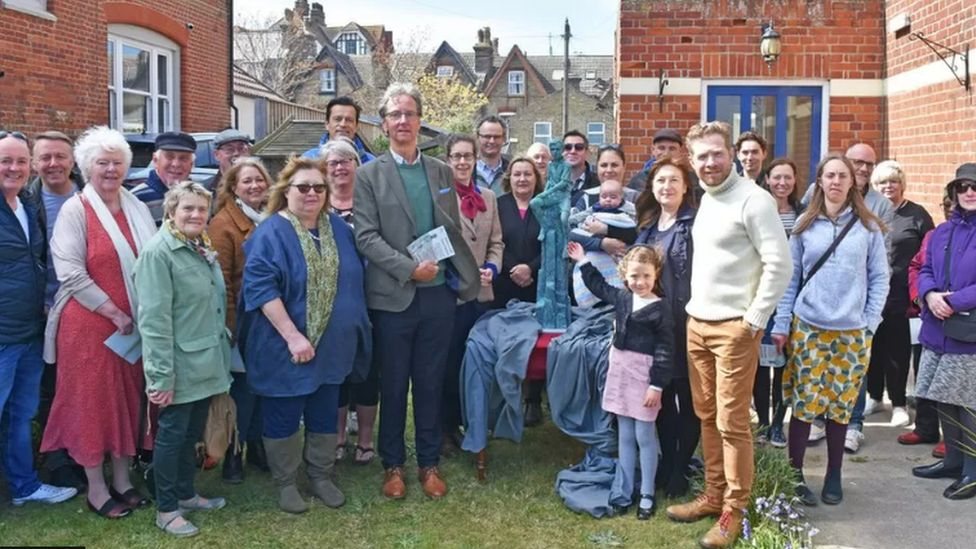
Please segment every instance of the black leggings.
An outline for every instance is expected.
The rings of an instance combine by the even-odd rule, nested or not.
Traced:
[[[657,424],[661,448],[661,458],[658,469],[657,480],[658,486],[666,486],[672,478],[685,475],[692,456],[698,445],[700,434],[700,422],[694,411],[689,378],[674,378],[662,393],[662,406],[657,419]]]
[[[902,313],[885,315],[873,338],[870,361],[867,376],[867,392],[872,399],[880,401],[886,388],[893,407],[904,407],[906,403],[906,390],[911,352],[909,319]]]
[[[753,397],[758,417],[758,423],[760,427],[765,427],[770,425],[769,415],[770,411],[770,395],[772,395],[771,401],[773,410],[777,411],[777,416],[781,422],[783,418],[778,412],[782,405],[782,378],[785,368],[776,368],[759,366],[757,369],[753,393]]]

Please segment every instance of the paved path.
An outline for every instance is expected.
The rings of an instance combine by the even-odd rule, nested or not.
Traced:
[[[809,519],[822,531],[814,538],[818,547],[836,547],[868,549],[976,549],[976,498],[963,501],[950,501],[942,497],[942,491],[952,480],[923,480],[910,475],[912,466],[934,462],[931,456],[932,445],[904,446],[897,443],[896,437],[906,429],[887,426],[891,412],[883,411],[868,417],[865,430],[866,439],[857,455],[846,454],[843,472],[844,501],[836,506],[819,505],[808,510]],[[812,490],[819,495],[826,464],[826,442],[808,447],[805,466],[806,476]]]

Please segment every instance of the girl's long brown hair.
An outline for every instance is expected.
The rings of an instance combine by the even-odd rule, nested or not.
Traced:
[[[661,206],[653,194],[653,181],[659,171],[666,166],[676,167],[682,175],[685,185],[685,192],[682,198],[681,208],[697,208],[697,202],[691,184],[690,176],[692,169],[687,160],[680,158],[674,158],[668,154],[656,160],[648,175],[645,189],[638,198],[635,205],[638,217],[638,226],[642,229],[656,222],[661,215]]]
[[[822,159],[818,166],[814,183],[815,187],[811,200],[807,209],[798,221],[792,234],[800,234],[810,227],[819,215],[827,215],[824,192],[820,184],[826,164],[835,160],[843,162],[850,175],[852,183],[848,195],[846,203],[852,207],[853,213],[869,231],[877,230],[886,233],[888,229],[883,221],[868,208],[855,181],[855,171],[851,162],[844,156],[839,153],[831,153]]]

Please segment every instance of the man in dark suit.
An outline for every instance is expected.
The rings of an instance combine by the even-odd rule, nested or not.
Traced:
[[[379,451],[385,471],[382,493],[393,500],[405,497],[404,468],[406,457],[404,438],[408,389],[412,386],[417,457],[420,481],[426,495],[433,498],[443,497],[447,489],[438,469],[442,437],[439,417],[441,393],[457,300],[466,301],[476,298],[480,287],[480,274],[477,265],[461,234],[457,201],[451,169],[438,160],[420,154],[417,144],[423,100],[413,85],[395,83],[386,90],[379,109],[383,129],[390,141],[390,150],[357,170],[354,203],[356,245],[368,261],[366,272],[366,299],[373,327],[374,357],[381,371],[381,400],[379,432]],[[415,260],[406,249],[412,241],[439,226],[445,229],[456,255],[440,262]]]

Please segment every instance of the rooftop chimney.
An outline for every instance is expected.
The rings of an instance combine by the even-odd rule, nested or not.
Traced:
[[[311,6],[310,18],[310,22],[314,24],[318,24],[324,26],[325,23],[323,7],[321,3],[312,3]]]
[[[309,5],[307,0],[296,0],[294,10],[302,20],[307,20],[309,12]]]
[[[475,73],[489,73],[493,68],[493,63],[497,41],[493,44],[489,26],[478,30],[478,41],[473,47],[475,54]]]

